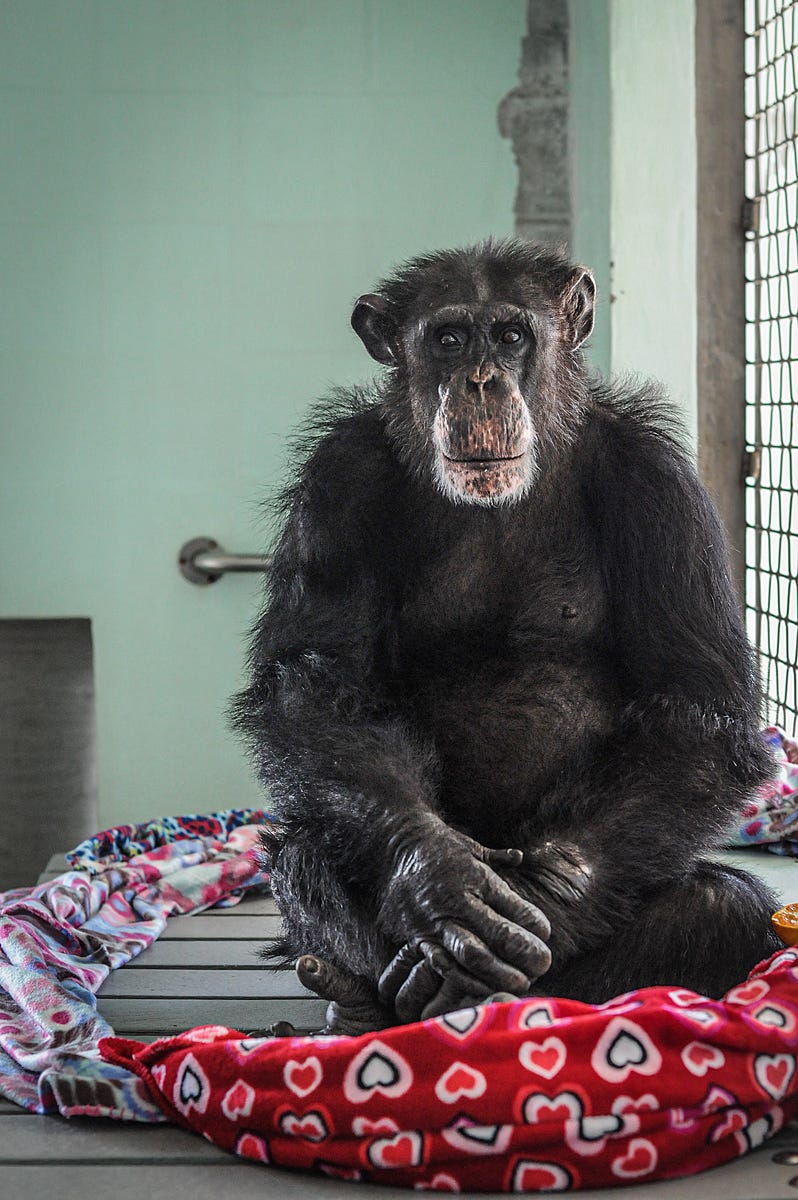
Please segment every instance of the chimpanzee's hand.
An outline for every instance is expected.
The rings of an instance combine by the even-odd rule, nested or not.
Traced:
[[[397,852],[378,917],[382,929],[395,941],[405,944],[380,977],[380,1001],[394,1006],[401,1020],[418,1019],[438,990],[442,975],[448,979],[446,1005],[456,1008],[456,998],[480,998],[500,990],[523,995],[548,968],[552,959],[545,940],[551,935],[548,919],[535,905],[522,898],[493,869],[521,864],[523,857],[521,850],[491,850],[435,819],[421,833]]]
[[[552,909],[556,912],[572,908],[582,900],[590,887],[593,873],[590,864],[580,849],[573,844],[548,840],[535,846],[525,847],[523,851],[523,861],[519,864],[511,864],[499,868],[500,874],[513,888],[533,901],[543,904],[547,910]]]

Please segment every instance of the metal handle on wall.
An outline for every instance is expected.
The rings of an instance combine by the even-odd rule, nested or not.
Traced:
[[[228,572],[263,572],[269,569],[271,556],[230,553],[224,550],[214,539],[207,537],[197,537],[186,542],[181,548],[178,555],[178,567],[184,578],[196,585],[207,585],[215,582]]]

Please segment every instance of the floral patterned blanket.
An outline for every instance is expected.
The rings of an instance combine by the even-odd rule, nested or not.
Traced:
[[[103,1060],[96,1049],[99,1039],[114,1032],[97,1011],[95,994],[109,972],[127,962],[156,941],[170,914],[195,912],[222,903],[236,903],[245,889],[267,882],[253,858],[259,827],[269,819],[262,810],[239,810],[202,817],[172,818],[103,833],[70,856],[84,869],[65,873],[53,881],[0,894],[0,1093],[32,1112],[100,1116],[147,1121],[167,1119],[136,1076]]]
[[[764,731],[764,736],[771,746],[778,763],[778,774],[774,781],[760,788],[756,796],[744,809],[740,825],[731,838],[731,843],[738,846],[763,845],[773,853],[798,857],[798,744],[777,727],[770,727]]]

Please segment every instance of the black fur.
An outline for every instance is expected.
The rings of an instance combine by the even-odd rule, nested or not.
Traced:
[[[251,685],[235,700],[234,713],[272,798],[281,828],[267,848],[287,932],[281,952],[292,961],[307,952],[376,983],[385,966],[415,933],[440,942],[445,920],[468,924],[457,908],[463,889],[461,832],[487,847],[522,848],[525,862],[490,868],[549,919],[551,964],[527,989],[600,1001],[640,984],[678,982],[718,996],[774,948],[767,915],[774,900],[755,879],[702,862],[772,766],[758,731],[759,699],[755,662],[739,619],[719,520],[673,430],[668,408],[658,388],[591,381],[577,347],[593,314],[589,278],[557,254],[510,241],[428,256],[407,265],[356,312],[390,369],[371,390],[339,394],[319,418],[318,435],[286,496],[285,520],[251,654]],[[434,312],[455,303],[477,313],[490,302],[514,305],[525,314],[523,345],[479,349],[522,396],[534,431],[526,481],[515,494],[475,503],[442,487],[431,428],[442,381],[466,378],[428,349]],[[419,889],[436,884],[428,921],[406,901],[396,873],[422,862]],[[438,852],[412,856],[438,838]],[[399,1004],[392,1019],[419,1013]],[[476,399],[489,403],[489,383]]]

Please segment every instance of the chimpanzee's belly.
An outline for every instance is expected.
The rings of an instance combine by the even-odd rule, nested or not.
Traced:
[[[606,672],[588,662],[540,660],[525,666],[493,661],[441,676],[433,667],[423,682],[418,679],[405,700],[420,733],[433,741],[441,763],[440,802],[449,820],[495,846],[511,836],[522,818],[525,825],[535,826],[535,813],[555,784],[577,768],[580,776],[588,769],[591,757],[613,729],[616,709],[614,685]]]

